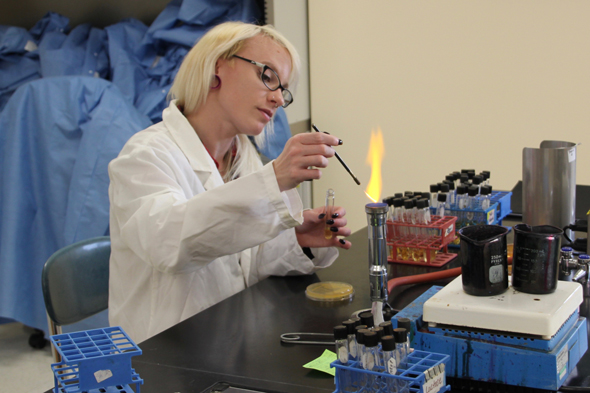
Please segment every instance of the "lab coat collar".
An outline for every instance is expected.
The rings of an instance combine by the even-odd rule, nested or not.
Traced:
[[[224,184],[223,180],[212,158],[201,141],[194,129],[186,118],[176,105],[176,100],[172,100],[167,108],[163,112],[163,122],[182,151],[187,158],[191,166],[207,190]]]

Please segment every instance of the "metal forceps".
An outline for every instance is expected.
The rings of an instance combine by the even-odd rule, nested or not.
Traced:
[[[281,342],[285,343],[294,344],[324,345],[335,345],[334,335],[329,333],[309,333],[295,332],[293,333],[284,333],[280,335]],[[317,339],[322,337],[326,339],[322,340],[314,340],[315,337]],[[332,341],[327,341],[329,339]]]

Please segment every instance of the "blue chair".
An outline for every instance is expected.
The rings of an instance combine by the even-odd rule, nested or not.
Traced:
[[[111,249],[110,237],[104,236],[83,240],[62,248],[53,254],[44,265],[42,273],[42,290],[48,318],[49,330],[50,335],[61,334],[63,325],[73,324],[107,309],[108,305],[109,262]]]

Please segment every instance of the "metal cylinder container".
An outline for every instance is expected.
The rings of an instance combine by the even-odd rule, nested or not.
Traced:
[[[386,203],[371,203],[366,205],[366,211],[368,223],[369,256],[369,266],[370,296],[372,301],[378,301],[387,302],[387,281],[388,277],[387,270],[387,264],[386,221],[388,206]]]
[[[543,141],[539,148],[523,148],[523,192],[522,196],[523,216],[523,223],[534,226],[539,225],[551,225],[562,229],[575,221],[576,164],[576,144],[571,142],[555,141]]]

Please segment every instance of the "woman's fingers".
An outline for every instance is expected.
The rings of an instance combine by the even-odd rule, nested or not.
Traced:
[[[302,134],[297,134],[288,141],[283,151],[273,163],[274,168],[280,190],[284,191],[295,187],[303,181],[313,179],[319,179],[321,176],[321,171],[315,168],[323,168],[328,166],[328,158],[334,156],[335,152],[332,146],[339,145],[339,139],[331,135],[320,133],[304,133]]]

